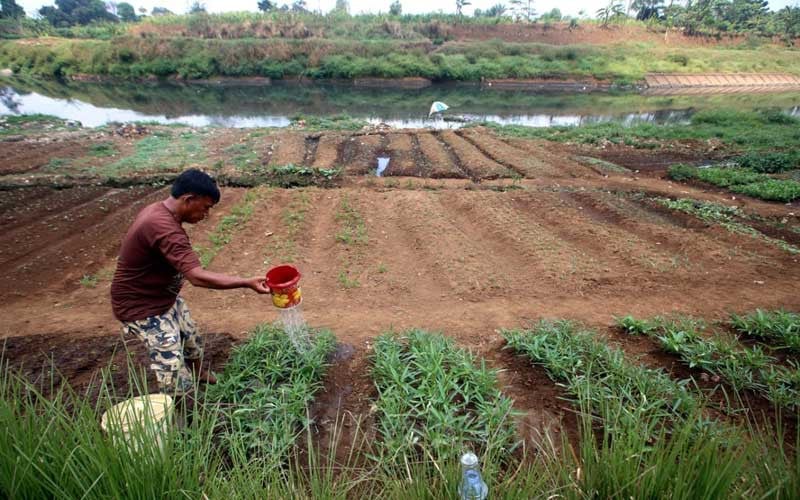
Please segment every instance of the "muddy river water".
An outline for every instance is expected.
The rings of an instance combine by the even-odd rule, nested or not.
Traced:
[[[164,123],[183,123],[196,126],[249,127],[285,127],[296,117],[329,117],[342,115],[399,128],[457,128],[470,121],[490,121],[502,124],[541,127],[605,122],[638,123],[686,123],[697,110],[723,107],[736,109],[775,108],[800,117],[800,93],[757,94],[729,93],[718,95],[648,96],[633,92],[554,92],[489,89],[467,84],[442,84],[420,89],[358,88],[350,85],[323,84],[307,85],[276,83],[268,85],[223,85],[163,83],[67,83],[10,79],[0,81],[0,115],[42,113],[80,122],[85,126],[100,126],[110,122],[149,121]],[[445,102],[450,108],[440,116],[427,116],[433,101]]]

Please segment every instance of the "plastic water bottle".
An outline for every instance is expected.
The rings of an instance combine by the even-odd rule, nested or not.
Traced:
[[[469,452],[462,455],[460,460],[462,472],[462,479],[459,491],[461,500],[485,500],[488,494],[488,487],[481,477],[478,458],[474,453]]]

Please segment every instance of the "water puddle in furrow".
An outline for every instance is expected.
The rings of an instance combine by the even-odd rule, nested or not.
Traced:
[[[377,160],[378,160],[378,164],[376,172],[376,176],[381,176],[388,166],[390,159],[389,157],[378,157]]]

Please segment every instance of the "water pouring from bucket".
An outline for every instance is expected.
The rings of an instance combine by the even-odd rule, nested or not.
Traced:
[[[271,268],[266,274],[266,283],[271,293],[273,305],[279,309],[279,322],[284,329],[295,348],[301,353],[305,352],[310,348],[311,344],[308,328],[304,320],[300,306],[302,299],[302,295],[299,284],[301,273],[292,265],[281,265]]]

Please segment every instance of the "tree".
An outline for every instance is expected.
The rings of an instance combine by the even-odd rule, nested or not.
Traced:
[[[151,11],[151,15],[155,17],[160,16],[173,15],[173,12],[172,12],[168,9],[164,7],[153,7]]]
[[[277,6],[275,2],[268,0],[259,0],[257,4],[259,10],[266,12],[274,10]]]
[[[611,0],[608,5],[602,8],[597,10],[597,14],[598,18],[602,21],[602,26],[605,27],[607,26],[610,19],[624,16],[624,9],[621,3],[616,2],[615,0]]]
[[[138,21],[138,17],[133,6],[129,3],[125,2],[120,2],[122,3],[117,4],[117,15],[122,21],[127,22],[134,22]]]
[[[25,17],[25,13],[24,9],[15,2],[15,0],[0,0],[0,18],[5,18],[16,19]]]
[[[536,16],[536,12],[533,6],[533,0],[511,0],[512,9],[514,16],[517,21],[524,19],[529,22]]]
[[[643,21],[653,18],[662,19],[664,9],[663,0],[634,0],[631,4],[631,8],[637,12],[636,19]]]
[[[402,15],[402,5],[400,1],[396,0],[390,5],[389,10],[389,14],[394,16],[398,16]]]
[[[196,1],[193,1],[189,8],[189,13],[191,14],[206,13],[206,7],[205,3],[198,0],[194,0]]]
[[[107,11],[105,4],[100,0],[55,0],[56,7],[49,6],[43,7],[39,10],[40,15],[47,19],[53,26],[62,27],[74,25],[78,24],[83,25],[98,21],[106,21],[111,22],[118,21],[117,17]]]
[[[296,0],[292,3],[291,10],[294,12],[299,12],[306,13],[308,12],[305,0]]]
[[[561,11],[557,8],[553,8],[552,10],[542,15],[540,18],[541,21],[547,21],[556,22],[561,21],[563,17]]]
[[[471,5],[471,4],[472,3],[467,0],[456,0],[456,13],[459,17],[463,15],[462,11],[464,7]]]
[[[337,12],[342,13],[349,14],[349,1],[347,0],[336,0],[334,11]]]
[[[484,17],[501,17],[508,11],[507,7],[503,4],[498,3],[494,5],[485,11],[483,11],[481,15]]]

